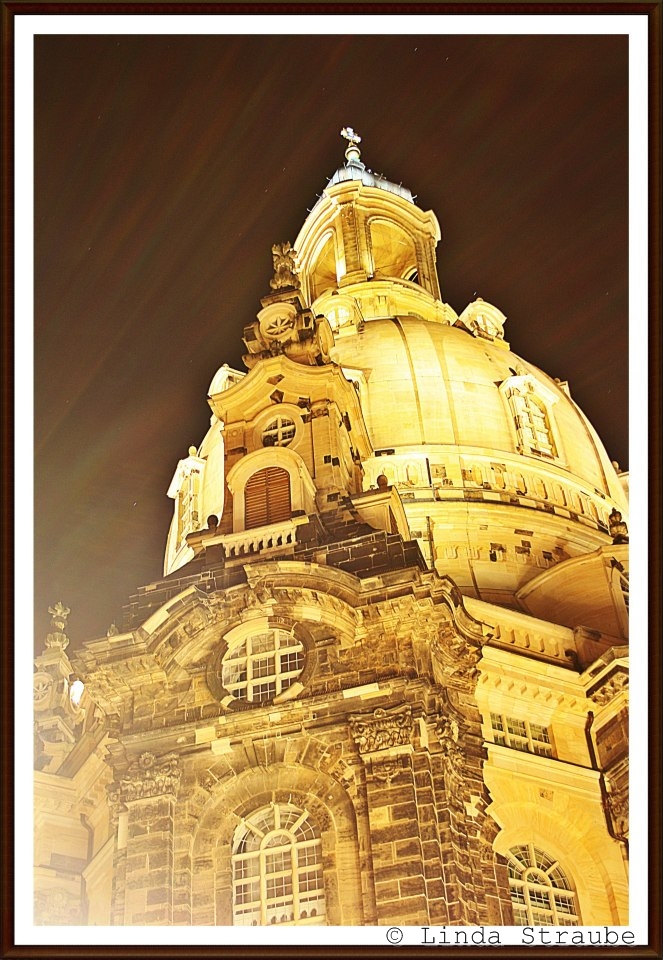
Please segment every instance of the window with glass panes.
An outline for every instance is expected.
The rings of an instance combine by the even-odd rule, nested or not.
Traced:
[[[548,728],[532,722],[490,712],[490,718],[494,742],[515,749],[547,757],[553,757],[553,750]]]
[[[285,417],[279,416],[269,423],[264,429],[262,435],[262,440],[263,446],[288,446],[294,438],[296,431],[296,424],[290,419]]]
[[[540,399],[529,392],[512,392],[509,398],[515,420],[518,436],[522,446],[530,452],[536,453],[551,457],[557,456],[548,415],[545,405]]]
[[[326,912],[323,880],[321,840],[308,812],[289,804],[274,803],[262,808],[243,820],[235,835],[232,854],[233,876],[233,921],[235,925],[313,925],[326,923]]]
[[[575,926],[580,924],[575,892],[569,879],[556,860],[530,843],[512,848],[507,855],[508,861],[509,884],[515,924],[539,926]]]
[[[271,629],[248,637],[242,642],[228,651],[222,660],[222,685],[235,699],[255,703],[270,700],[287,690],[302,672],[304,665],[304,645],[290,633],[281,629]]]

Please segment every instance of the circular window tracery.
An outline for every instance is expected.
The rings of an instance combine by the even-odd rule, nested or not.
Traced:
[[[262,442],[264,447],[273,446],[288,446],[294,438],[296,431],[296,425],[292,419],[284,416],[278,416],[267,424],[262,433]]]
[[[302,642],[283,629],[270,629],[247,637],[244,641],[228,650],[222,661],[222,684],[229,694],[236,700],[252,704],[262,703],[273,699],[287,690],[302,673],[305,663],[304,647]]]

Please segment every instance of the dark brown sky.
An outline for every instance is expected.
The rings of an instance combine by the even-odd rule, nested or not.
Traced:
[[[444,297],[459,313],[475,295],[491,301],[508,316],[505,333],[513,350],[563,380],[604,439],[610,457],[627,466],[627,37],[203,36],[37,36],[35,42],[35,587],[37,635],[48,632],[47,606],[59,598],[72,608],[69,633],[73,644],[104,634],[134,588],[159,577],[172,504],[165,494],[178,460],[205,435],[210,412],[205,399],[210,380],[223,361],[241,368],[241,328],[252,321],[269,286],[272,242],[294,237],[343,155],[340,127],[350,124],[363,136],[362,158],[370,168],[410,188],[423,209],[433,209],[443,227],[437,263]]]

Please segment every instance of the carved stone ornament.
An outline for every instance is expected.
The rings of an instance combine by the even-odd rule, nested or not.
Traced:
[[[478,677],[478,662],[481,656],[480,648],[470,643],[463,637],[457,633],[453,625],[445,622],[439,629],[437,635],[431,643],[431,651],[434,657],[453,677],[472,682]]]
[[[629,807],[628,794],[626,790],[621,790],[617,792],[608,794],[606,799],[608,809],[612,822],[615,834],[621,838],[628,836],[629,830]]]
[[[272,252],[274,272],[274,277],[270,282],[270,286],[273,290],[290,289],[299,289],[300,285],[299,279],[296,273],[295,260],[296,253],[292,248],[290,242],[286,241],[272,245]]]
[[[46,636],[45,645],[48,649],[57,648],[65,650],[69,643],[69,639],[65,632],[67,619],[71,610],[59,601],[47,609],[51,616],[51,625],[54,629]]]
[[[388,760],[372,766],[372,773],[374,778],[379,782],[386,783],[387,786],[391,786],[392,781],[400,774],[402,767],[396,760]]]
[[[410,706],[406,706],[388,710],[379,707],[369,715],[356,715],[349,718],[351,733],[358,747],[360,754],[366,754],[399,746],[411,744],[413,727],[412,714]]]
[[[602,683],[601,686],[590,694],[590,698],[599,706],[603,706],[612,700],[622,691],[628,689],[628,674],[624,672],[618,672],[613,674]]]
[[[459,733],[459,726],[455,718],[444,714],[437,723],[437,730],[443,762],[449,768],[457,768],[462,761],[464,756],[462,748],[458,745]]]
[[[146,752],[130,765],[125,777],[109,785],[108,790],[109,799],[112,804],[123,803],[170,794],[176,797],[182,773],[178,768],[178,759],[175,753],[157,759],[152,753]]]
[[[80,899],[69,890],[60,887],[51,889],[35,891],[34,902],[34,911],[35,923],[39,925],[76,925],[82,922]]]
[[[48,700],[53,683],[53,677],[43,672],[41,672],[34,675],[33,680],[33,694],[35,706],[43,706]]]

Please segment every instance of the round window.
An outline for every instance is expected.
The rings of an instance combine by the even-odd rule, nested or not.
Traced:
[[[222,661],[222,684],[234,699],[253,704],[271,700],[288,689],[303,671],[305,661],[303,644],[289,633],[280,629],[271,629],[251,636],[227,652]]]
[[[263,431],[262,436],[262,442],[264,447],[273,446],[285,446],[289,445],[295,436],[296,428],[295,422],[288,418],[279,416],[269,423]]]

